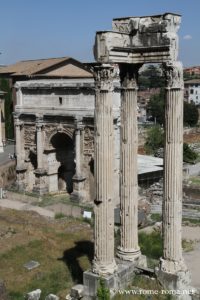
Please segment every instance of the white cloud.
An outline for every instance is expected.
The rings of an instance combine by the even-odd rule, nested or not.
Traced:
[[[192,38],[192,36],[188,34],[189,35],[186,35],[182,38],[185,40],[191,40]]]

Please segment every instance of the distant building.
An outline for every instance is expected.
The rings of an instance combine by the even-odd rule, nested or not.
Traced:
[[[146,122],[148,117],[148,115],[147,106],[149,102],[151,97],[160,93],[160,88],[152,88],[150,89],[138,91],[138,121],[141,122]]]
[[[17,175],[16,185],[19,190],[32,191],[40,194],[68,192],[74,201],[81,201],[85,202],[94,200],[94,115],[95,91],[93,73],[89,71],[92,65],[85,65],[72,58],[60,58],[26,61],[19,62],[13,65],[0,69],[0,75],[11,79],[13,87],[13,93],[17,165],[16,171]],[[116,187],[114,192],[116,203],[119,202],[119,124],[118,120],[120,104],[120,92],[117,79],[115,83],[115,94],[113,103],[114,141],[117,144],[114,163],[115,167],[113,179]]]
[[[185,81],[185,86],[184,97],[186,101],[190,103],[192,102],[196,104],[196,105],[200,105],[200,79],[193,79],[191,80]]]
[[[185,74],[187,74],[191,76],[196,75],[200,75],[200,66],[195,66],[193,67],[185,68],[184,71]]]

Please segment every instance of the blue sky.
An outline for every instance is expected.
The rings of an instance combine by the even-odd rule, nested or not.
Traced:
[[[70,56],[81,61],[94,61],[92,49],[94,42],[95,32],[99,30],[110,30],[112,19],[117,17],[149,15],[170,12],[178,13],[182,15],[182,23],[179,31],[180,41],[180,58],[185,66],[200,65],[200,0],[97,0],[0,0],[0,53],[0,65],[5,64],[10,64],[20,60],[54,57],[66,56]]]

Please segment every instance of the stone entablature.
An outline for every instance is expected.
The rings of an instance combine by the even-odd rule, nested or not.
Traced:
[[[93,201],[94,197],[94,120],[95,92],[94,79],[76,79],[34,80],[17,82],[15,86],[17,93],[17,103],[15,109],[15,119],[17,162],[18,160],[17,182],[19,189],[30,191],[34,191],[38,193],[57,192],[67,186],[70,194],[73,190],[72,197],[84,201]],[[118,123],[120,104],[120,99],[119,82],[116,80],[115,85],[113,105],[114,105],[113,116],[115,139],[116,146],[119,144],[119,123]],[[115,198],[116,203],[119,203],[119,192],[118,188],[119,168],[119,153],[116,152],[114,166],[114,176],[116,181]],[[66,145],[65,146],[59,145],[60,137]],[[58,139],[54,140],[57,135]]]
[[[100,31],[96,33],[96,38],[94,50],[95,58],[98,62],[105,63],[156,63],[173,60],[177,60],[178,50],[178,38],[177,34],[182,16],[174,14],[167,13],[162,15],[139,17],[133,17],[114,19],[112,25],[112,31]]]

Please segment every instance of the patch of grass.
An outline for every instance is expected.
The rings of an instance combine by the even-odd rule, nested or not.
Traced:
[[[33,290],[38,289],[42,290],[41,300],[45,300],[46,295],[52,293],[62,297],[69,293],[71,286],[82,281],[82,272],[90,268],[93,254],[92,241],[92,231],[87,225],[79,220],[70,219],[54,220],[50,221],[34,213],[28,212],[21,212],[17,211],[13,214],[12,210],[0,210],[0,227],[5,228],[10,226],[11,221],[12,227],[16,230],[16,234],[9,238],[0,240],[0,277],[6,284],[7,291],[11,300],[23,300],[25,294]],[[28,271],[24,266],[30,260],[38,261],[41,265],[36,268]]]
[[[159,232],[153,232],[149,234],[148,234],[144,232],[140,232],[139,235],[139,243],[141,250],[141,252],[149,258],[158,259],[162,256],[162,240],[161,236]]]
[[[195,219],[187,218],[183,218],[182,222],[185,224],[190,225],[188,224],[200,225],[200,219]]]
[[[158,213],[152,213],[154,214],[150,214],[152,215],[150,216],[152,221],[158,222],[162,221],[162,216]]]
[[[61,219],[66,217],[66,215],[61,212],[59,212],[55,214],[55,219]]]
[[[34,204],[41,206],[39,207],[43,207],[55,204],[56,203],[60,203],[69,204],[69,195],[67,194],[63,194],[65,195],[46,195],[42,197],[41,196],[41,201]]]
[[[198,185],[200,186],[200,176],[193,176],[195,177],[190,177],[189,180],[193,183],[191,184]]]
[[[182,242],[182,247],[184,251],[185,252],[189,252],[194,250],[194,242],[190,240],[183,239]]]

